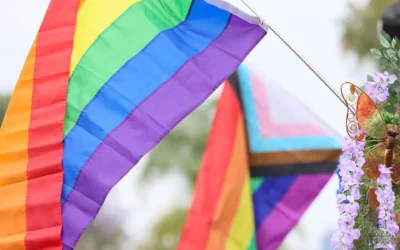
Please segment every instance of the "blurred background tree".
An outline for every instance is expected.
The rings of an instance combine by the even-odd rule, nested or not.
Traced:
[[[380,47],[378,36],[378,22],[382,17],[387,8],[397,0],[370,0],[365,6],[356,6],[351,3],[349,7],[350,11],[343,21],[343,26],[344,28],[342,38],[342,46],[346,52],[355,52],[359,59],[362,60],[366,59],[370,56],[369,53],[370,48],[375,48]]]
[[[114,250],[121,249],[121,244],[125,242],[127,237],[123,229],[119,228],[107,235],[104,235],[104,230],[100,227],[96,226],[95,224],[91,224],[82,236],[80,240],[74,250]]]
[[[0,125],[2,124],[3,118],[8,105],[9,100],[9,96],[4,95],[0,95]]]

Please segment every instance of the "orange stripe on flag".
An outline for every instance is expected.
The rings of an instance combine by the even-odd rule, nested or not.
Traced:
[[[36,52],[37,61],[35,65],[31,120],[29,130],[29,157],[27,173],[28,181],[28,191],[26,201],[27,225],[27,231],[25,239],[26,250],[62,249],[60,234],[62,225],[60,197],[63,178],[62,161],[63,147],[62,143],[63,135],[63,124],[65,113],[70,66],[78,5],[78,0],[52,0],[39,31]]]
[[[233,151],[232,150],[229,166],[225,178],[224,185],[219,200],[216,212],[212,222],[208,241],[206,249],[207,250],[225,249],[227,238],[228,238],[232,223],[236,213],[241,196],[245,178],[248,177],[247,170],[248,172],[248,164],[246,143],[243,117],[241,114],[238,118]]]
[[[231,159],[235,136],[240,115],[240,104],[233,89],[229,84],[225,84],[223,92],[218,104],[216,113],[200,170],[195,189],[196,190],[190,211],[189,211],[179,244],[177,250],[204,250],[207,244],[208,238],[223,187],[226,175]]]
[[[78,0],[78,9],[80,9],[83,4],[85,0]]]
[[[24,65],[8,108],[0,132],[0,249],[5,250],[25,250],[24,240],[26,228],[26,223],[25,202],[27,190],[26,173],[28,158],[28,130],[30,122],[31,110],[31,104],[33,80],[33,76],[36,54],[36,47],[37,39],[35,39]]]

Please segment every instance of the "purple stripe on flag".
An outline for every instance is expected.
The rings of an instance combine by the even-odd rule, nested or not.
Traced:
[[[287,235],[297,223],[309,206],[314,200],[332,176],[332,174],[313,174],[311,175],[304,175],[298,176],[284,196],[282,198],[279,203],[277,203],[274,209],[265,219],[257,231],[257,240],[258,250],[277,250]]]
[[[63,207],[63,227],[62,238],[65,250],[73,248],[86,228],[94,219],[111,188],[121,180],[138,161],[142,157],[161,141],[167,133],[207,98],[239,65],[248,54],[265,35],[265,31],[260,27],[248,23],[236,17],[232,16],[226,28],[219,37],[215,40],[201,53],[189,60],[178,70],[176,74],[162,85],[145,100],[137,106],[123,123],[107,136],[103,142],[96,150],[80,172],[74,188],[71,192]]]

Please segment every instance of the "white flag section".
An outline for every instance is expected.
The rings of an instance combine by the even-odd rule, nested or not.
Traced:
[[[254,14],[242,1],[236,0],[238,1],[217,0],[205,0],[205,1],[218,7],[222,9],[226,10],[235,15],[250,23],[255,24],[262,24],[260,18],[260,17],[255,16],[255,12]]]

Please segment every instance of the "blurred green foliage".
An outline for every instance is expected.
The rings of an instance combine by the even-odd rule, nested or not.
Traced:
[[[137,250],[169,250],[176,249],[176,246],[179,241],[182,229],[184,225],[186,216],[189,208],[182,207],[178,207],[173,209],[159,220],[159,221],[153,228],[152,232],[151,239],[146,242],[140,244]]]
[[[0,95],[0,125],[1,125],[7,108],[9,101],[9,96],[4,95]]]
[[[82,236],[80,240],[74,250],[116,250],[121,249],[121,245],[127,240],[127,236],[122,228],[119,228],[113,232],[107,235],[104,235],[103,231],[99,228],[92,224],[87,229]]]
[[[345,51],[350,52],[355,52],[359,59],[363,60],[370,57],[370,49],[380,47],[378,32],[378,22],[381,18],[386,10],[392,3],[396,2],[396,0],[370,0],[366,5],[360,6],[356,6],[352,4],[349,5],[350,10],[343,21],[343,25],[342,44]]]

